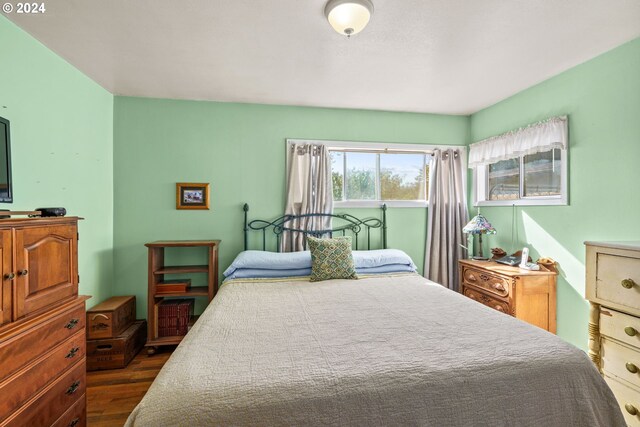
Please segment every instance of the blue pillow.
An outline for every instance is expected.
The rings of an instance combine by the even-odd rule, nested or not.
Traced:
[[[408,265],[402,264],[387,264],[389,265],[376,266],[378,267],[358,268],[356,266],[356,272],[358,275],[375,274],[393,273],[404,272],[416,272],[416,268]]]
[[[223,274],[227,279],[242,278],[261,278],[309,276],[311,269],[311,257],[309,251],[283,253],[252,250],[241,252]],[[368,250],[352,251],[357,274],[372,274],[402,272],[416,272],[416,266],[405,252],[395,249],[385,249],[381,250]]]
[[[298,277],[309,276],[311,273],[311,267],[299,269],[283,269],[279,270],[273,269],[263,269],[243,268],[237,269],[232,273],[226,277],[226,280],[248,278],[271,278]],[[404,264],[390,264],[374,267],[356,268],[357,275],[377,274],[407,272],[416,272],[415,268],[409,266]]]
[[[291,269],[311,268],[311,257],[309,251],[283,253],[262,251],[249,250],[240,253],[229,267],[223,274],[227,277],[231,275],[238,269],[246,268],[251,269],[286,270]]]
[[[406,253],[401,250],[395,249],[382,249],[380,250],[376,250],[354,251],[352,252],[356,269],[357,268],[365,268],[376,267],[395,264],[405,265],[411,267],[415,272],[416,267],[411,258]]]
[[[243,268],[237,269],[228,275],[225,272],[226,280],[244,278],[268,278],[291,277],[309,276],[311,273],[311,268],[291,269],[283,269],[279,270],[273,269],[251,268]]]

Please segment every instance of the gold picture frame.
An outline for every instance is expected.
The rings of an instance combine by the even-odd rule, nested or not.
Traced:
[[[209,183],[176,183],[176,209],[185,210],[209,210],[210,202],[210,195],[209,193],[210,187]]]

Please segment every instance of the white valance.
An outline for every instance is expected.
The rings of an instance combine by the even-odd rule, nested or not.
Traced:
[[[492,137],[470,145],[469,159],[468,161],[469,167],[488,164],[519,157],[525,155],[548,151],[555,148],[566,149],[568,144],[568,121],[567,116],[558,116],[500,135]]]

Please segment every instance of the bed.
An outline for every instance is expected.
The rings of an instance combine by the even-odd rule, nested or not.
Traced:
[[[170,358],[127,422],[127,426],[292,425],[555,426],[624,426],[624,420],[614,397],[586,354],[551,334],[461,296],[410,271],[361,273],[358,280],[336,279],[310,283],[308,276],[289,274],[291,265],[284,262],[282,277],[238,277],[226,280],[215,298]],[[229,269],[275,266],[289,255],[267,255],[253,266],[256,256],[244,253]],[[397,252],[372,252],[371,258],[363,252],[361,264],[403,257]],[[305,260],[304,252],[293,256]]]

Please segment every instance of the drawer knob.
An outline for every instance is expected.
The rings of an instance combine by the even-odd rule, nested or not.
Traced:
[[[630,415],[634,415],[634,416],[638,414],[638,410],[637,409],[634,405],[628,403],[626,404],[625,405],[625,409]]]
[[[504,308],[503,307],[499,305],[495,305],[494,307],[497,311],[504,312]]]
[[[80,381],[74,381],[71,386],[67,389],[66,393],[67,395],[71,395],[75,393],[79,387],[80,385]]]
[[[628,326],[624,328],[624,332],[629,336],[634,336],[637,334],[637,330],[634,328],[630,326]]]
[[[621,281],[621,286],[626,289],[630,289],[634,287],[637,284],[631,279],[625,279]]]
[[[5,280],[13,280],[15,278],[15,274],[12,272],[10,273],[8,273],[4,275]]]
[[[65,328],[70,329],[72,329],[76,327],[79,322],[79,319],[73,318],[65,325]]]
[[[26,269],[22,269],[24,270],[20,270],[18,273],[19,276],[24,276],[28,275],[28,270]]]
[[[505,288],[503,284],[499,283],[495,283],[494,285],[493,283],[493,288],[497,290],[502,292],[505,291]]]
[[[631,363],[626,363],[625,368],[631,373],[636,373],[638,372],[638,368],[635,364]]]
[[[65,357],[65,358],[69,359],[73,358],[80,349],[79,347],[73,347]]]
[[[79,424],[80,420],[80,418],[76,417],[68,424],[68,427],[75,427]]]

